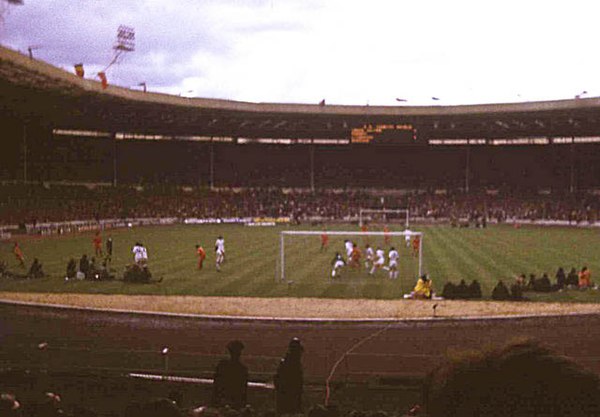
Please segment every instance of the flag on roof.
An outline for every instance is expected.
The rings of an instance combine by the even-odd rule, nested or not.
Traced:
[[[106,89],[108,85],[107,78],[105,72],[98,72],[98,74],[97,74],[100,79],[102,84],[102,88],[105,89]]]
[[[323,107],[324,105],[325,107],[325,99],[324,99],[319,102],[319,106]]]
[[[84,71],[83,64],[81,63],[74,65],[75,72],[78,77],[83,78],[85,73]]]
[[[431,99],[435,101],[439,101],[440,99],[437,97],[431,97]]]

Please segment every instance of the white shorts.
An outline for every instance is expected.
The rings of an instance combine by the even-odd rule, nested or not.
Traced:
[[[333,269],[337,269],[340,268],[344,266],[344,262],[340,260],[339,260],[335,262],[333,267],[335,268]]]
[[[398,263],[397,261],[390,261],[389,264],[389,268],[396,268],[397,270]]]
[[[376,260],[374,264],[378,266],[383,266],[384,264],[385,263],[383,258],[380,258]]]

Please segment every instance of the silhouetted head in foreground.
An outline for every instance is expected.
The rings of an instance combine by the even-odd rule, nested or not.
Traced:
[[[475,353],[453,360],[434,371],[426,378],[424,389],[424,407],[427,417],[494,416],[510,417],[517,416],[600,416],[600,381],[597,376],[584,370],[567,358],[555,355],[545,348],[533,342],[528,341],[511,344],[503,348],[485,352]]]

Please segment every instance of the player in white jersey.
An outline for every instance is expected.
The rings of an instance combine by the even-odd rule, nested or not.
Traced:
[[[143,244],[141,244],[141,263],[144,265],[146,265],[148,260],[148,253],[146,247],[143,246]]]
[[[354,246],[352,242],[349,240],[345,240],[344,243],[347,256],[348,260],[351,256],[352,252]]]
[[[365,268],[368,270],[372,267],[375,257],[375,253],[372,247],[368,244],[367,243],[365,252],[366,252]]]
[[[376,270],[384,267],[385,259],[385,251],[378,247],[375,253],[375,260],[371,269],[370,273],[372,276]]]
[[[224,238],[220,235],[215,242],[216,264],[216,268],[217,272],[220,272],[221,266],[224,260],[225,253],[224,242]]]
[[[391,247],[389,253],[388,252],[389,266],[389,275],[390,279],[397,279],[398,277],[398,264],[399,254],[394,247]]]
[[[216,252],[216,268],[217,272],[220,272],[221,268],[221,264],[223,263],[224,259],[224,252],[221,248],[217,247]]]
[[[216,252],[219,248],[220,249],[224,258],[225,250],[225,242],[223,237],[219,235],[215,243],[215,250]]]
[[[406,247],[409,248],[410,248],[411,239],[411,235],[412,231],[407,228],[402,232],[405,233],[405,239]]]
[[[338,251],[332,261],[332,266],[333,266],[331,274],[331,278],[335,278],[340,276],[341,271],[340,271],[342,267],[344,267],[346,263],[345,262],[342,256]]]
[[[132,249],[132,253],[134,254],[134,262],[138,265],[142,263],[143,255],[143,246],[140,242],[136,242]]]

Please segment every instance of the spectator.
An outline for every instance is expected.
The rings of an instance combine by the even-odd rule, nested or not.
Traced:
[[[45,275],[42,268],[42,265],[37,258],[34,258],[34,259],[30,267],[28,274],[27,273],[28,278],[36,279],[44,277]]]
[[[527,286],[527,290],[534,291],[536,291],[536,277],[534,273],[531,273],[529,276],[529,280]]]
[[[535,281],[534,290],[534,291],[539,292],[549,292],[552,290],[552,286],[549,278],[547,273],[543,273],[542,277],[541,277]]]
[[[523,287],[516,283],[514,283],[510,288],[510,299],[518,301],[523,300]]]
[[[584,370],[566,358],[554,355],[548,350],[532,342],[513,343],[503,348],[483,353],[474,353],[469,356],[446,364],[431,373],[426,379],[424,389],[424,407],[426,415],[430,417],[447,417],[480,416],[493,417],[556,416],[587,417],[600,415],[600,381],[597,376]]]
[[[469,294],[469,289],[464,279],[462,279],[458,285],[456,289],[456,298],[463,299],[464,299],[468,298]]]
[[[526,276],[523,272],[522,274],[518,275],[515,280],[515,284],[522,288],[520,289],[525,289],[527,285],[526,284]]]
[[[301,359],[304,349],[299,339],[294,337],[289,343],[287,352],[285,356],[281,361],[279,365],[274,379],[276,398],[276,410],[278,414],[295,414],[302,413],[303,375]]]
[[[88,275],[90,267],[90,264],[86,254],[85,254],[80,258],[79,265],[79,270],[86,278]]]
[[[566,276],[563,268],[559,267],[557,271],[555,276],[557,289],[563,289],[566,285]]]
[[[477,280],[473,280],[471,284],[470,284],[468,288],[469,298],[472,299],[478,299],[482,297],[482,293],[481,286]]]
[[[240,360],[244,346],[242,342],[238,340],[232,340],[227,345],[227,349],[231,358],[221,360],[217,365],[214,376],[213,389],[213,404],[216,406],[222,406],[227,405],[238,410],[244,407],[247,403],[247,395],[248,369]]]
[[[580,289],[584,289],[591,288],[592,286],[591,277],[591,273],[587,267],[588,266],[584,266],[581,270],[578,277],[578,285]]]
[[[566,285],[571,288],[577,288],[578,286],[578,275],[574,266],[570,271],[567,277],[566,281]]]
[[[0,416],[5,417],[17,416],[21,415],[20,410],[21,412],[21,406],[19,402],[13,394],[6,393],[2,393],[0,396]]]
[[[74,258],[71,258],[68,263],[67,265],[66,272],[66,279],[68,280],[73,279],[76,277],[77,269],[76,262]]]
[[[446,299],[452,299],[456,298],[456,286],[455,284],[451,282],[447,282],[444,286],[442,293],[442,297]]]
[[[506,300],[510,299],[510,296],[509,291],[505,284],[504,284],[502,280],[500,280],[494,288],[492,292],[492,299],[495,300],[501,301],[502,300]]]
[[[182,415],[180,411],[175,403],[169,399],[165,398],[157,398],[159,399],[152,400],[142,405],[141,410],[141,415],[148,417],[181,417]]]

